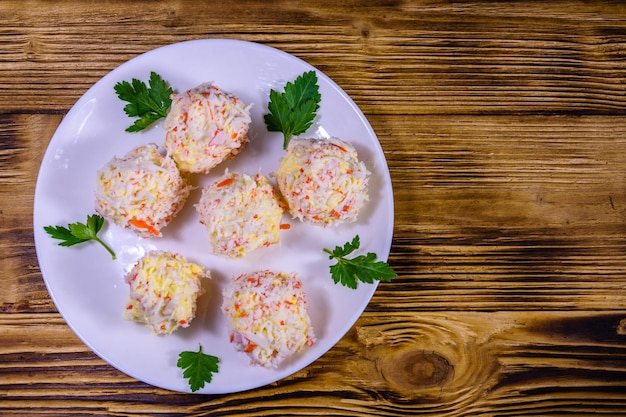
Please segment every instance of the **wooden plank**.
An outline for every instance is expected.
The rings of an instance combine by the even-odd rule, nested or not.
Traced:
[[[0,312],[30,311],[47,312],[56,311],[43,282],[35,251],[32,227],[34,194],[37,176],[42,158],[48,143],[61,119],[61,115],[13,115],[1,114],[0,119],[0,206],[0,266]]]
[[[400,273],[399,280],[380,286],[373,302],[377,308],[430,310],[463,309],[509,310],[544,309],[606,309],[626,307],[622,295],[626,266],[625,238],[626,192],[623,162],[626,156],[626,126],[619,117],[533,117],[525,116],[493,117],[385,117],[371,117],[386,154],[394,185],[396,224],[390,262]]]
[[[421,117],[373,116],[370,121],[378,132],[389,163],[394,188],[396,221],[390,261],[401,275],[394,282],[382,284],[372,302],[372,308],[392,311],[398,308],[417,310],[457,310],[613,309],[626,307],[620,291],[626,283],[625,223],[626,209],[626,178],[622,166],[626,153],[626,122],[620,117],[591,116],[587,117],[461,117],[425,116]],[[4,311],[55,312],[41,278],[32,239],[32,201],[36,174],[45,146],[60,120],[58,115],[7,115],[0,127],[1,158],[0,171],[0,198],[12,200],[2,208],[3,223],[0,227],[0,247],[5,255],[0,263],[5,291],[0,292],[0,308]]]
[[[495,3],[489,2],[463,6],[441,2],[352,2],[341,5],[324,2],[296,3],[275,1],[271,8],[259,2],[240,2],[235,6],[204,5],[196,2],[108,2],[106,11],[93,13],[91,3],[62,1],[35,9],[24,9],[21,2],[7,1],[0,4],[4,48],[0,66],[0,107],[9,112],[65,111],[94,83],[109,71],[138,54],[173,42],[202,38],[233,38],[264,43],[295,54],[324,71],[349,93],[367,114],[625,114],[626,14],[620,3],[593,4],[571,1],[552,2],[532,7],[516,2]],[[138,36],[137,27],[151,36]],[[257,23],[249,26],[251,14]]]
[[[454,416],[490,414],[496,409],[501,416],[545,415],[569,412],[580,415],[598,410],[607,415],[619,415],[626,406],[622,393],[626,387],[626,316],[623,311],[589,312],[518,312],[474,313],[470,312],[410,313],[396,311],[385,315],[365,313],[346,337],[315,363],[286,379],[254,391],[227,395],[202,396],[169,393],[136,381],[111,368],[90,352],[54,314],[0,314],[0,336],[4,342],[0,346],[0,409],[4,415],[57,415],[72,408],[77,413],[110,413],[118,415],[181,413],[181,406],[193,413],[220,412],[232,415],[264,415],[268,407],[281,415],[328,414],[331,409],[341,415],[423,415]]]

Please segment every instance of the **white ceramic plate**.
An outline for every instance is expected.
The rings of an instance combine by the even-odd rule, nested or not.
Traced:
[[[324,228],[284,218],[292,227],[281,232],[281,244],[256,250],[239,261],[211,255],[207,235],[193,207],[200,195],[200,188],[192,193],[185,208],[163,232],[163,238],[142,240],[112,224],[106,224],[100,235],[118,255],[115,262],[98,243],[90,242],[70,247],[62,247],[44,232],[43,226],[86,221],[87,214],[94,214],[94,188],[97,170],[114,156],[121,157],[130,149],[149,141],[163,145],[164,133],[160,122],[142,133],[127,133],[123,130],[133,122],[123,111],[124,103],[116,97],[113,87],[117,82],[137,78],[146,82],[151,71],[158,72],[178,93],[209,80],[253,105],[250,142],[240,155],[204,176],[196,176],[195,184],[201,187],[226,169],[253,174],[260,171],[268,176],[276,170],[282,155],[282,133],[267,132],[264,121],[270,89],[282,90],[285,83],[314,68],[300,59],[270,47],[243,41],[213,39],[184,42],[163,47],[138,56],[110,72],[85,93],[66,115],[53,137],[44,156],[37,181],[34,205],[34,235],[39,262],[46,285],[57,308],[77,336],[105,361],[130,376],[155,386],[176,391],[189,392],[189,386],[176,364],[180,351],[197,349],[200,343],[205,352],[220,357],[220,370],[200,393],[230,393],[259,387],[291,375],[320,357],[345,335],[366,307],[377,285],[360,284],[356,291],[333,283],[328,269],[331,262],[321,249],[345,244],[357,234],[361,237],[361,252],[374,252],[384,261],[389,255],[393,230],[393,194],[386,161],[377,137],[361,111],[342,89],[321,72],[317,72],[322,99],[316,122],[304,136],[311,137],[337,136],[354,144],[370,172],[370,200],[354,224]],[[246,355],[235,351],[229,341],[225,320],[221,312],[221,289],[232,276],[265,268],[297,273],[307,293],[310,314],[317,338],[316,344],[286,361],[277,370],[251,366]],[[200,298],[197,315],[189,328],[179,330],[168,336],[156,336],[147,328],[121,318],[129,290],[122,277],[134,262],[149,249],[172,250],[212,270],[213,279],[205,283],[206,293]]]

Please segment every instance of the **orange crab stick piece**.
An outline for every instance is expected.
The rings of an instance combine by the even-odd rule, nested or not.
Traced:
[[[129,223],[134,226],[138,228],[147,229],[149,233],[155,236],[159,236],[160,234],[158,230],[148,223],[145,221],[134,218],[130,220],[129,219]]]
[[[221,181],[215,186],[220,187],[226,186],[231,184],[236,180],[233,178],[228,178]]]

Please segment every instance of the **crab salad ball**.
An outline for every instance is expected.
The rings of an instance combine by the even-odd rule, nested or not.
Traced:
[[[197,299],[203,292],[201,280],[205,278],[211,278],[210,272],[202,266],[189,261],[181,255],[165,251],[155,250],[144,255],[125,276],[125,281],[129,284],[130,292],[124,311],[124,318],[143,324],[152,330],[156,334],[166,335],[181,327],[188,327],[195,316],[196,311]]]
[[[326,139],[309,139],[295,138],[290,141],[276,173],[277,185],[292,217],[324,226],[331,224],[336,225],[355,221],[361,208],[368,199],[368,180],[370,175],[363,162],[359,161],[355,148],[350,144],[338,138],[333,137]]]
[[[177,164],[181,171],[192,173],[207,173],[218,164],[237,155],[248,141],[248,129],[251,121],[250,112],[250,106],[243,103],[240,99],[209,82],[206,82],[196,87],[172,96],[172,105],[164,123],[164,128],[166,132],[165,147]]]
[[[307,309],[306,297],[300,280],[292,273],[277,273],[267,270],[254,272],[242,274],[231,280],[229,285],[223,291],[222,311],[227,319],[230,340],[236,350],[245,353],[249,356],[251,364],[275,369],[287,358],[314,344],[316,338]]]
[[[201,198],[195,206],[200,217],[200,221],[205,227],[208,233],[213,254],[223,255],[233,258],[243,257],[252,250],[274,244],[279,241],[279,230],[287,227],[281,223],[283,211],[279,204],[274,188],[266,177],[260,174],[253,176],[241,173],[232,173],[227,170],[222,176],[203,188]]]
[[[157,144],[151,143],[134,148],[122,158],[115,157],[97,172],[97,179],[95,193],[95,209],[97,213],[113,223],[133,231],[142,238],[162,236],[161,230],[176,216],[183,206],[192,188],[181,174],[172,158],[159,154]]]

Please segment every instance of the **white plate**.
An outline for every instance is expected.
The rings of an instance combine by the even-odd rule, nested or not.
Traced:
[[[292,224],[292,229],[281,231],[281,244],[256,250],[240,260],[230,260],[210,254],[208,237],[193,207],[200,195],[199,189],[192,193],[186,207],[163,232],[163,238],[142,240],[112,224],[106,224],[100,235],[118,255],[115,262],[98,243],[90,242],[70,247],[62,247],[44,232],[43,226],[86,221],[87,214],[94,214],[94,189],[97,170],[114,156],[122,157],[129,149],[150,141],[163,145],[164,133],[160,122],[142,133],[127,133],[123,130],[134,121],[123,113],[124,103],[115,95],[113,87],[117,82],[137,78],[147,82],[150,72],[158,72],[178,93],[209,80],[253,105],[250,142],[239,156],[213,170],[209,175],[197,177],[196,185],[200,187],[223,173],[225,169],[252,174],[260,171],[268,176],[276,170],[282,154],[282,134],[267,131],[264,121],[270,89],[282,90],[285,83],[314,68],[305,62],[279,50],[249,42],[213,39],[184,42],[163,47],[138,56],[110,72],[85,93],[66,115],[53,137],[44,156],[37,181],[34,204],[34,235],[39,262],[46,285],[58,310],[79,338],[104,360],[128,375],[155,386],[176,391],[189,392],[189,387],[176,363],[180,351],[197,349],[200,343],[205,352],[220,357],[220,370],[200,393],[230,393],[254,388],[282,379],[305,367],[325,353],[345,335],[366,307],[377,285],[360,284],[356,291],[333,283],[328,270],[331,262],[321,249],[344,244],[358,234],[361,239],[361,252],[374,252],[384,261],[389,255],[393,230],[393,194],[386,161],[377,137],[361,111],[342,89],[321,72],[317,72],[322,99],[316,122],[304,136],[313,137],[337,136],[354,144],[361,158],[372,173],[370,180],[370,199],[353,224],[324,228],[291,220],[287,214],[284,219]],[[242,273],[266,268],[298,274],[307,293],[310,314],[317,337],[317,343],[274,369],[251,366],[246,355],[235,351],[229,341],[224,316],[220,313],[221,291],[228,279]],[[197,316],[189,328],[179,330],[168,336],[157,336],[141,325],[122,319],[122,312],[129,292],[122,276],[145,251],[155,248],[175,251],[209,268],[214,278],[205,285],[207,292],[200,298]]]

